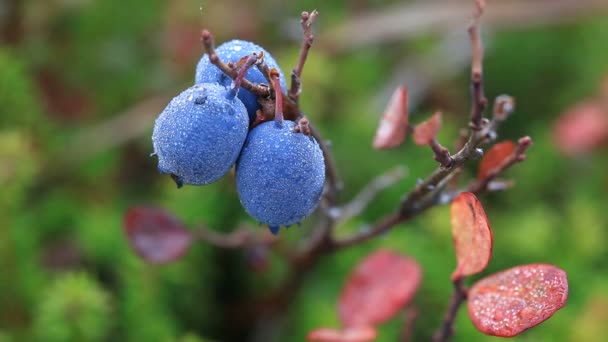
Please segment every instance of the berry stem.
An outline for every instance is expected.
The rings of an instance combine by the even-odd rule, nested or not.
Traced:
[[[231,92],[233,98],[237,95],[242,83],[245,79],[245,75],[250,68],[256,63],[263,58],[263,51],[259,55],[255,53],[243,58],[238,64],[242,64],[238,70],[237,76],[234,79],[234,85]]]
[[[229,76],[233,80],[237,78],[237,72],[233,69],[227,64],[222,61],[217,54],[215,48],[215,44],[213,36],[210,31],[204,29],[201,33],[201,41],[207,52],[208,53],[210,62],[220,69],[223,73]],[[266,97],[270,95],[268,88],[259,84],[251,82],[244,78],[241,81],[241,86],[246,89],[252,93],[257,95],[261,97]]]
[[[283,110],[283,96],[280,85],[279,71],[274,68],[270,70],[270,77],[271,81],[275,94],[275,122],[280,125],[282,124],[284,119]]]
[[[308,55],[308,53],[314,41],[314,36],[312,32],[312,26],[318,14],[317,10],[313,10],[312,12],[302,12],[300,21],[303,33],[302,45],[300,51],[300,53],[297,64],[291,74],[291,87],[288,94],[297,104],[301,91],[301,74]]]

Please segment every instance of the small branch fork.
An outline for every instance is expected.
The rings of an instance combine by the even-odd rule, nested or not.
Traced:
[[[487,176],[480,180],[478,180],[470,185],[467,191],[474,193],[480,193],[484,191],[489,190],[488,186],[496,177],[515,164],[524,161],[526,157],[525,153],[528,148],[532,145],[532,140],[529,136],[525,136],[518,140],[518,144],[514,152],[498,166],[490,171]]]
[[[288,95],[297,105],[301,91],[301,75],[310,49],[314,41],[314,36],[312,32],[312,26],[319,13],[315,10],[311,12],[302,12],[300,21],[303,33],[303,39],[297,64],[291,73],[291,87]]]
[[[208,53],[210,62],[221,70],[225,74],[234,80],[238,78],[238,73],[236,69],[231,67],[220,59],[216,52],[213,36],[208,30],[203,30],[201,33],[201,41],[207,52]],[[270,96],[270,89],[266,86],[251,82],[245,78],[242,78],[241,82],[241,86],[251,92],[261,97],[266,97]]]
[[[436,139],[432,139],[429,145],[434,153],[434,159],[439,162],[442,167],[447,168],[451,168],[454,162],[454,161],[450,154],[448,149],[440,144]]]

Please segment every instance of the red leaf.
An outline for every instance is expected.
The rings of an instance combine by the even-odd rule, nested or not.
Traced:
[[[142,207],[135,207],[128,210],[125,216],[124,223],[124,228],[130,244],[138,255],[148,262],[153,263],[165,263],[173,261],[182,256],[188,249],[192,241],[192,235],[178,219],[158,208]]]
[[[89,95],[82,88],[78,88],[68,84],[65,79],[61,77],[61,73],[46,69],[42,69],[36,75],[36,80],[40,89],[43,101],[45,103],[47,111],[55,118],[63,121],[80,120],[90,117],[90,113],[94,112],[93,103]]]
[[[480,163],[478,171],[478,176],[477,178],[481,180],[486,178],[493,170],[501,166],[507,158],[508,158],[512,155],[516,148],[516,145],[511,141],[503,141],[505,142],[498,143],[491,147],[483,157]]]
[[[393,316],[402,308],[409,303],[414,296],[420,284],[422,276],[420,267],[416,261],[412,259],[387,250],[379,250],[366,257],[355,269],[348,278],[339,300],[339,314],[342,322],[346,327],[361,326],[372,326],[389,319]]]
[[[568,295],[568,286],[566,272],[552,265],[542,264],[529,264],[515,267],[484,278],[475,283],[468,293],[468,308],[469,316],[476,328],[485,334],[504,337],[509,337],[517,335],[525,330],[537,325],[551,317],[554,313],[565,305]]]
[[[442,120],[442,116],[441,112],[436,112],[434,115],[425,121],[419,124],[414,128],[413,139],[415,144],[420,146],[424,145],[428,145],[436,136],[441,126]]]
[[[408,118],[408,108],[407,89],[403,86],[399,86],[394,92],[387,106],[377,129],[373,144],[374,149],[388,149],[396,147],[403,143],[407,134]]]
[[[451,225],[458,265],[452,276],[452,280],[478,273],[485,269],[489,262],[491,257],[493,242],[493,235],[485,212],[481,204],[474,194],[467,192],[463,192],[451,203]]]
[[[316,329],[308,333],[307,337],[307,341],[312,342],[367,342],[375,340],[377,337],[377,332],[374,327],[366,326],[357,326],[355,327],[347,327],[343,330],[339,330],[330,328],[322,328]]]
[[[553,129],[553,137],[556,144],[560,151],[567,155],[573,155],[590,152],[608,143],[608,112],[595,102],[587,101],[578,104],[572,107],[563,114],[555,123]]]

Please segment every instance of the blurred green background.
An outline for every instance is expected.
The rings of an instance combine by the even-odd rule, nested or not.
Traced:
[[[437,109],[444,111],[444,124],[439,140],[450,147],[467,121],[469,102],[469,43],[466,33],[472,1],[337,1],[53,0],[3,0],[0,4],[0,242],[0,341],[302,341],[309,330],[323,326],[339,327],[336,304],[343,282],[358,260],[376,248],[390,248],[418,259],[424,270],[423,283],[414,303],[420,313],[413,334],[415,340],[427,340],[443,318],[452,286],[449,277],[455,265],[447,207],[437,207],[373,241],[326,258],[307,278],[289,311],[280,318],[242,322],[234,315],[239,304],[269,292],[285,276],[285,264],[272,254],[266,272],[252,266],[251,251],[225,251],[198,243],[180,261],[160,267],[146,264],[131,252],[121,229],[124,210],[139,203],[166,207],[191,226],[202,223],[227,233],[243,223],[260,230],[241,208],[230,176],[210,186],[176,188],[171,178],[157,174],[150,138],[153,121],[169,100],[194,82],[194,66],[203,52],[197,36],[201,28],[210,28],[219,42],[238,37],[254,41],[271,51],[286,73],[295,65],[300,43],[299,12],[316,8],[321,13],[315,28],[317,39],[304,70],[302,108],[330,142],[345,186],[340,200],[347,202],[373,177],[397,165],[406,165],[409,176],[377,198],[362,215],[338,228],[339,235],[354,231],[397,208],[399,197],[436,167],[429,150],[408,142],[394,151],[372,151],[371,142],[383,107],[397,84],[406,83],[412,96],[412,121],[419,122]],[[517,98],[517,112],[501,127],[499,140],[529,135],[535,140],[526,160],[504,175],[517,181],[514,189],[481,197],[495,234],[494,255],[486,274],[520,264],[538,262],[555,264],[567,271],[571,291],[567,305],[550,320],[514,339],[518,341],[599,341],[608,336],[608,149],[601,148],[574,156],[561,155],[550,131],[559,114],[575,103],[599,98],[602,81],[608,74],[608,4],[604,1],[491,1],[482,22],[487,55],[485,61],[486,94],[490,100],[504,92]],[[457,321],[455,341],[495,341],[474,330],[463,305]],[[405,315],[400,315],[380,327],[379,341],[396,341],[401,337]],[[287,245],[309,235],[317,220],[313,215],[298,228],[280,231]],[[470,165],[467,176],[474,177],[476,165]]]

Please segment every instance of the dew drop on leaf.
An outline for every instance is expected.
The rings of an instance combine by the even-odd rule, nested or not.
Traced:
[[[514,336],[549,319],[554,313],[565,305],[568,295],[568,285],[566,273],[562,270],[555,266],[546,264],[530,264],[515,267],[486,277],[476,282],[469,291],[467,304],[469,316],[476,328],[485,334],[504,337]]]

